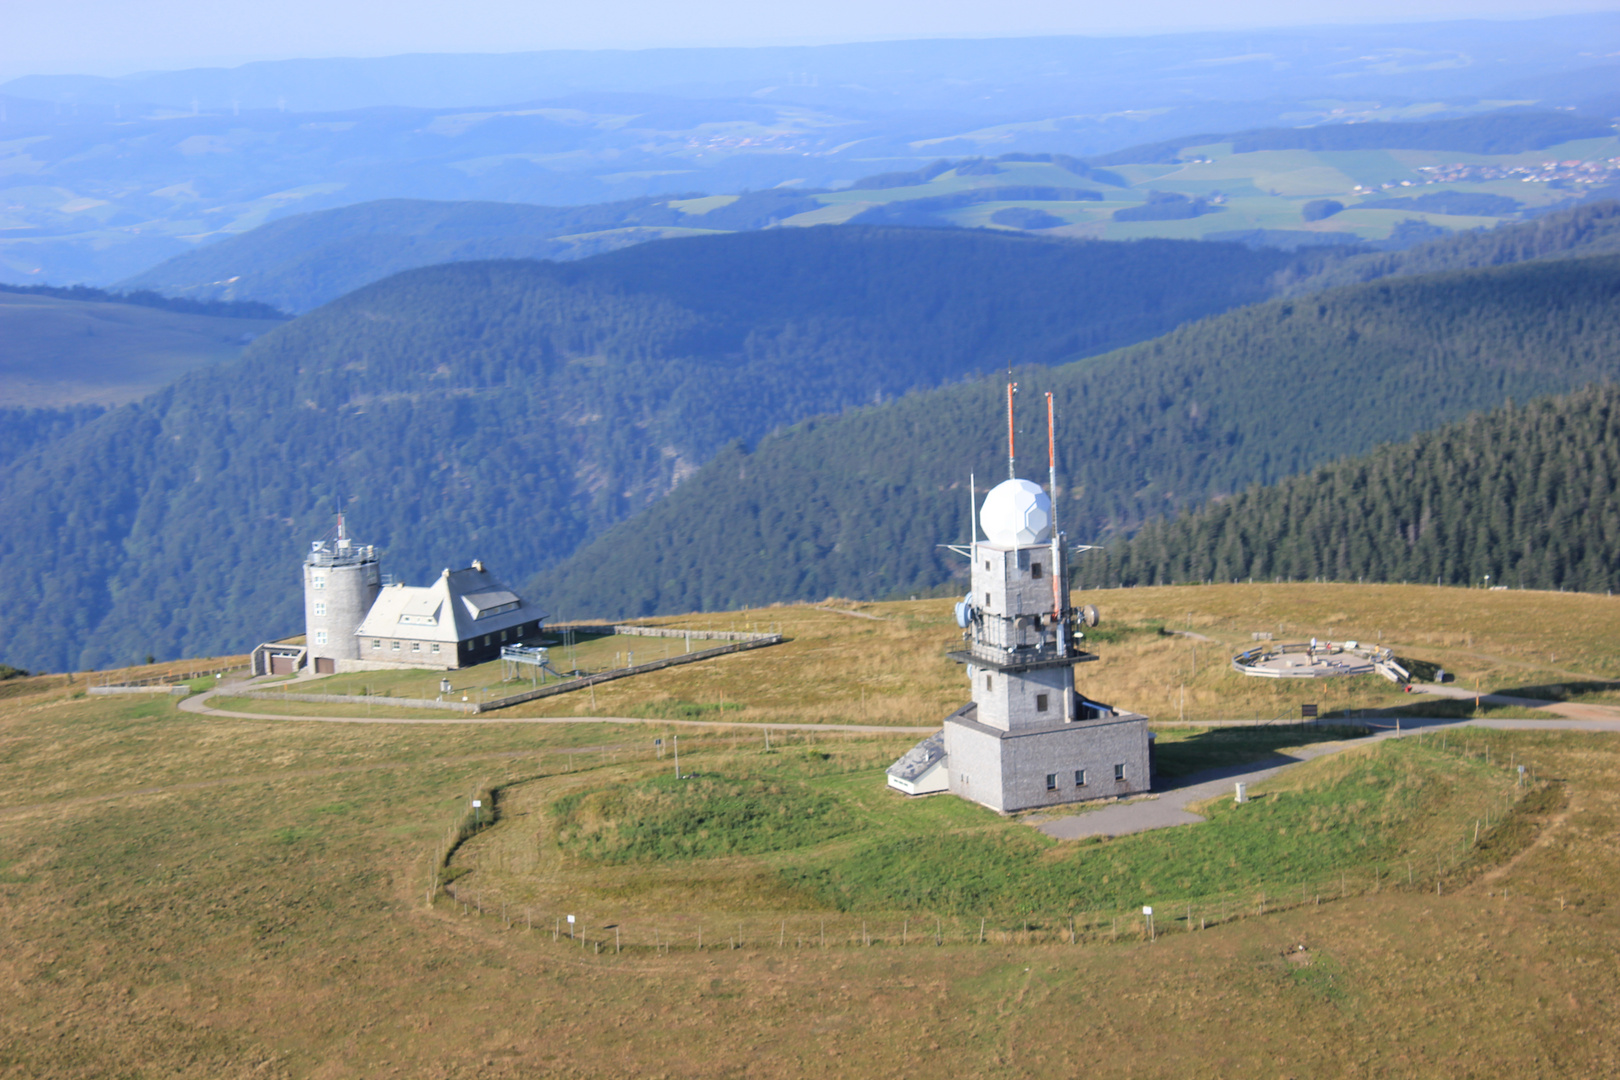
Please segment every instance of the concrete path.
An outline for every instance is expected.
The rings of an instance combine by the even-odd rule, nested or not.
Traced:
[[[1118,836],[1174,826],[1201,823],[1206,818],[1185,809],[1188,805],[1222,795],[1232,795],[1236,782],[1257,783],[1305,761],[1339,751],[1354,744],[1347,742],[1309,744],[1288,755],[1275,754],[1255,762],[1205,771],[1176,779],[1152,796],[1134,801],[1112,803],[1085,813],[1047,820],[1035,826],[1043,833],[1057,839],[1078,839],[1091,836]],[[1359,739],[1354,742],[1364,744],[1368,739]]]
[[[1106,804],[1096,810],[1042,820],[1034,827],[1055,839],[1077,839],[1093,836],[1118,836],[1180,825],[1201,823],[1207,819],[1186,809],[1188,805],[1218,796],[1234,796],[1236,782],[1254,785],[1300,763],[1360,745],[1430,730],[1473,727],[1495,730],[1542,730],[1620,733],[1620,709],[1602,706],[1574,706],[1608,713],[1603,718],[1493,719],[1452,719],[1411,717],[1391,718],[1357,721],[1376,730],[1369,738],[1312,744],[1251,763],[1202,772],[1172,780],[1148,797],[1133,801]]]

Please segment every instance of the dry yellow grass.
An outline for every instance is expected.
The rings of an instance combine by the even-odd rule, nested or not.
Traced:
[[[1590,595],[1395,586],[1286,584],[1199,586],[1104,590],[1084,596],[1103,611],[1103,637],[1121,629],[1135,631],[1091,646],[1101,660],[1077,667],[1079,685],[1092,697],[1144,713],[1157,721],[1297,717],[1300,702],[1317,702],[1325,715],[1398,707],[1416,710],[1422,701],[1374,675],[1315,683],[1247,678],[1231,670],[1231,656],[1252,644],[1251,633],[1268,630],[1280,640],[1345,639],[1383,643],[1401,655],[1440,664],[1457,675],[1460,685],[1502,690],[1563,687],[1570,699],[1602,700],[1602,685],[1620,678],[1620,659],[1610,645],[1620,638],[1620,600]],[[793,640],[782,646],[643,676],[597,688],[594,712],[599,715],[637,715],[660,702],[740,705],[724,719],[771,723],[863,723],[914,726],[935,723],[968,697],[962,669],[943,655],[962,644],[947,599],[870,604],[838,602],[816,607],[786,606],[745,613],[646,620],[654,624],[698,628],[778,628]],[[594,711],[575,693],[519,707],[511,715],[589,715]],[[1159,626],[1215,639],[1209,642],[1147,630]]]
[[[1620,738],[1570,733],[1479,733],[1471,738],[1559,780],[1563,795],[1508,851],[1439,895],[1393,890],[1140,943],[1127,934],[1118,945],[775,949],[599,957],[523,929],[421,903],[432,850],[473,789],[550,771],[649,734],[643,727],[465,725],[423,728],[218,719],[179,713],[171,700],[73,698],[73,687],[49,686],[0,700],[0,1077],[900,1076],[939,1066],[967,1076],[1606,1076],[1620,1072],[1611,1002],[1620,994],[1619,856],[1612,839],[1620,811]],[[1223,588],[1118,591],[1097,597],[1111,623],[1196,614],[1193,629],[1234,642],[1275,621],[1295,621],[1301,635],[1384,636],[1469,675],[1602,681],[1612,676],[1617,636],[1608,598],[1397,590],[1269,586],[1263,602]],[[936,716],[960,697],[960,674],[938,655],[952,640],[941,606],[874,605],[890,624],[807,611],[795,645],[730,659],[658,687],[670,698],[740,700],[761,718],[804,715],[861,720],[861,692],[879,684],[915,698],[892,722]],[[1090,667],[1101,697],[1154,692],[1180,661],[1146,637],[1109,648],[1141,648],[1149,678],[1110,658]],[[632,680],[614,688],[617,709],[641,705]]]

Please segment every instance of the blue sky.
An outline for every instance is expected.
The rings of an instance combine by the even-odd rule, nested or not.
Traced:
[[[1248,0],[1236,5],[1197,0],[1137,0],[1133,3],[1045,0],[987,3],[982,0],[823,0],[810,4],[745,0],[573,0],[275,0],[267,3],[236,0],[0,0],[0,79],[35,73],[122,74],[140,70],[236,64],[252,60],[299,57],[376,56],[415,52],[507,52],[554,48],[634,48],[706,45],[806,44],[939,36],[994,37],[1034,34],[1127,34],[1249,27],[1474,18],[1510,19],[1564,13],[1620,10],[1620,0],[1340,0]]]

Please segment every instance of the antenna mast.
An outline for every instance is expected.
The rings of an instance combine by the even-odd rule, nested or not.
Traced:
[[[977,556],[976,552],[978,527],[977,522],[976,483],[974,475],[970,471],[970,560],[976,562]]]
[[[1052,520],[1051,524],[1053,612],[1053,620],[1057,635],[1057,650],[1060,657],[1067,656],[1068,634],[1063,602],[1062,587],[1066,579],[1066,570],[1062,563],[1061,539],[1058,526],[1055,451],[1055,427],[1052,392],[1045,392],[1047,412],[1049,468],[1049,490]],[[1072,719],[1072,715],[1067,715],[1065,719]]]
[[[1017,383],[1009,381],[1007,385],[1007,411],[1008,433],[1008,479],[1015,479],[1015,445],[1014,422],[1014,395],[1017,390]]]

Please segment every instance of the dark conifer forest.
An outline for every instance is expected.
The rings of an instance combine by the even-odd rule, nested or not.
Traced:
[[[1412,582],[1604,591],[1620,585],[1620,388],[1611,383],[1469,417],[1367,455],[1333,463],[1272,486],[1255,488],[1171,520],[1152,521],[1132,538],[1077,559],[1074,579],[1081,585],[1102,586],[1253,579]]]
[[[491,262],[420,268],[369,286],[259,338],[239,359],[195,372],[145,400],[95,418],[0,416],[0,451],[12,457],[0,484],[0,559],[23,570],[0,581],[0,597],[14,617],[0,624],[0,657],[29,668],[101,665],[147,655],[209,655],[299,630],[298,558],[343,505],[359,538],[386,549],[384,570],[413,581],[480,556],[514,583],[567,556],[581,543],[656,500],[734,439],[754,440],[781,426],[1020,364],[1055,363],[1150,338],[1184,322],[1263,298],[1288,255],[1196,241],[1074,242],[972,231],[880,230],[845,227],[765,231],[652,243],[575,263]]]
[[[1151,342],[1054,369],[1019,372],[1025,475],[1045,480],[1042,391],[1054,392],[1059,422],[1060,517],[1072,540],[1096,542],[1129,535],[1146,523],[1285,478],[1502,404],[1620,377],[1620,258],[1602,257],[1400,278],[1246,308],[1184,327]],[[725,608],[783,600],[903,595],[942,586],[960,570],[959,560],[939,546],[968,539],[970,470],[983,488],[1006,477],[1001,379],[906,396],[892,405],[800,425],[749,448],[734,444],[657,506],[615,528],[536,581],[537,592],[562,608],[621,615]],[[1594,579],[1583,554],[1579,569],[1554,562],[1537,581],[1590,587]],[[1497,545],[1525,538],[1504,528],[1467,547],[1516,566]],[[1466,576],[1485,563],[1458,548],[1455,574]]]

